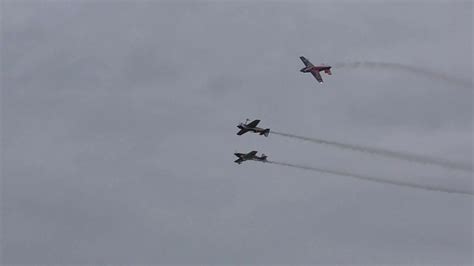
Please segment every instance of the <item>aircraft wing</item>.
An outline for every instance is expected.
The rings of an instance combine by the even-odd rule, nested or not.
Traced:
[[[322,83],[323,81],[321,76],[319,72],[320,71],[311,71],[311,73],[319,83]]]
[[[306,65],[304,66],[313,66],[313,64],[308,60],[304,57],[302,56],[300,56],[301,61]]]
[[[247,127],[256,127],[260,121],[261,120],[256,119],[258,120],[255,120],[251,122],[248,124],[247,123]]]
[[[237,135],[241,135],[249,131],[250,130],[245,129],[241,129],[237,134]]]
[[[247,158],[252,158],[256,156],[257,152],[258,151],[252,151],[248,153],[244,156]]]

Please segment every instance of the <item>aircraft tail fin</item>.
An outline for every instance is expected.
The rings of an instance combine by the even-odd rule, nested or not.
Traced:
[[[263,136],[268,137],[269,133],[270,133],[270,129],[268,128],[266,129],[259,134],[261,135],[265,135]]]

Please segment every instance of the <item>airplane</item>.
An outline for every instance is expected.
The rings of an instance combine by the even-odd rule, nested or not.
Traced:
[[[331,70],[331,66],[326,65],[322,64],[322,65],[315,66],[308,60],[303,56],[300,56],[301,61],[305,64],[305,65],[306,66],[299,71],[305,73],[309,72],[314,76],[319,83],[323,83],[322,76],[321,78],[320,71],[324,71],[326,74],[331,75],[332,75]]]
[[[267,157],[266,155],[262,153],[262,154],[260,157],[256,155],[257,153],[257,151],[252,151],[250,152],[245,154],[243,153],[235,153],[233,154],[239,158],[233,162],[240,164],[245,161],[250,160],[265,162],[267,162]]]
[[[247,118],[245,123],[241,123],[237,126],[240,130],[237,134],[237,135],[241,135],[246,133],[250,131],[255,133],[259,133],[261,135],[265,135],[263,136],[268,137],[270,130],[269,128],[265,129],[257,127],[257,124],[261,121],[257,119],[249,123],[248,124],[249,118],[248,120]]]

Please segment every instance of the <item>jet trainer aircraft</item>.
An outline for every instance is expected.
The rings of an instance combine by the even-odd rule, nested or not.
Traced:
[[[233,154],[239,158],[233,162],[240,164],[245,161],[250,160],[265,162],[267,162],[267,157],[266,155],[262,153],[262,154],[260,157],[256,155],[257,153],[257,151],[252,151],[246,154],[242,153],[235,153]]]
[[[305,65],[306,66],[299,71],[305,73],[309,72],[314,76],[319,83],[323,83],[322,76],[321,78],[320,71],[324,71],[326,74],[331,75],[332,75],[331,70],[331,66],[325,65],[324,64],[322,65],[315,66],[308,60],[305,57],[301,56],[300,57],[300,58]]]
[[[269,128],[265,129],[257,127],[257,124],[261,121],[257,119],[249,123],[248,124],[249,118],[248,120],[247,118],[246,123],[241,123],[237,126],[240,130],[237,134],[237,135],[241,135],[246,133],[250,131],[255,133],[259,133],[261,135],[265,135],[263,136],[268,137],[270,130]]]

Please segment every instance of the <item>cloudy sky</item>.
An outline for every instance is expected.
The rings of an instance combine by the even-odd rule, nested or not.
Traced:
[[[447,80],[386,68],[333,68],[333,76],[323,76],[325,84],[319,84],[308,74],[300,73],[302,54],[314,63],[387,62],[418,67],[472,83],[472,1],[336,1],[274,2],[252,1],[192,2],[142,1],[25,1],[1,0],[1,40],[2,124],[1,229],[2,259],[4,264],[203,263],[241,263],[456,264],[473,264],[473,197],[376,183],[276,165],[251,162],[236,166],[232,152],[262,151],[273,160],[384,178],[451,188],[472,188],[472,173],[347,151],[270,134],[268,138],[251,134],[236,136],[236,124],[246,118],[263,120],[261,125],[281,132],[416,153],[463,162],[472,162],[473,138],[472,89]]]

